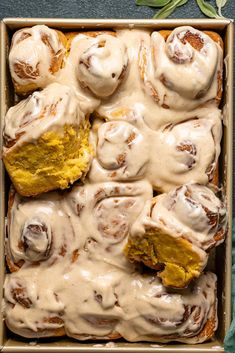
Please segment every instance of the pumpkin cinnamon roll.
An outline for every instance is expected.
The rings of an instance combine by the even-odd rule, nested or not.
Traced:
[[[5,300],[3,308],[6,323],[10,330],[24,337],[32,338],[43,337],[61,336],[65,335],[63,314],[64,316],[64,304],[60,299],[58,294],[49,290],[45,294],[45,287],[41,289],[35,281],[37,277],[37,270],[33,269],[34,273],[33,275],[32,268],[29,268],[29,272],[22,270],[19,272],[6,276],[4,287],[4,294]],[[48,306],[50,306],[50,310],[48,310]],[[46,275],[46,270],[44,274]]]
[[[75,68],[75,75],[81,86],[91,92],[96,96],[100,98],[105,98],[111,96],[117,88],[124,78],[128,64],[127,50],[125,44],[117,37],[115,32],[104,32],[69,33],[67,36],[69,49],[69,57],[71,57]]]
[[[164,285],[177,288],[184,288],[194,278],[198,277],[206,265],[208,256],[208,250],[220,244],[224,240],[227,228],[227,220],[225,203],[216,196],[213,191],[206,187],[198,184],[187,184],[173,190],[167,194],[162,194],[154,198],[152,204],[146,204],[146,208],[140,217],[133,226],[131,230],[128,243],[125,248],[125,253],[131,261],[135,261],[142,262],[146,265],[159,271],[158,275],[162,280]]]
[[[16,94],[25,95],[37,89],[46,87],[50,83],[54,82],[56,74],[60,70],[66,50],[66,45],[67,41],[65,36],[62,32],[49,28],[44,25],[37,25],[30,28],[25,28],[18,31],[13,35],[9,56],[9,66]]]
[[[66,213],[64,202],[64,198],[56,192],[41,195],[40,197],[29,199],[21,196],[12,188],[9,195],[8,212],[8,218],[6,244],[6,257],[8,266],[11,272],[18,271],[25,263],[25,266],[40,266],[38,265],[50,266],[58,261],[61,261],[67,258],[73,263],[77,259],[79,252],[77,238],[69,217]]]
[[[160,192],[167,192],[176,186],[191,182],[196,182],[202,184],[206,184],[211,181],[218,183],[216,175],[218,159],[220,152],[220,142],[222,134],[221,112],[215,108],[210,111],[202,113],[199,118],[193,117],[183,122],[175,124],[171,123],[168,124],[158,131],[156,137],[152,141],[151,155],[147,174],[149,180],[155,189]]]
[[[89,125],[88,115],[81,109],[79,101],[73,89],[67,86],[56,83],[53,83],[40,92],[35,92],[27,98],[8,110],[5,119],[4,137],[5,145],[3,156],[4,163],[17,192],[24,196],[32,196],[58,188],[64,189],[76,180],[82,177],[88,170],[92,151],[88,141],[90,124]]]
[[[116,339],[122,337],[131,342],[144,341],[163,342],[176,341],[188,343],[197,343],[205,341],[212,337],[217,327],[216,275],[209,273],[204,274],[185,290],[178,291],[172,291],[163,286],[157,277],[152,275],[142,275],[133,271],[127,273],[114,266],[109,265],[104,262],[98,264],[91,261],[81,263],[79,267],[61,263],[57,266],[36,270],[30,267],[22,269],[18,272],[7,276],[4,285],[5,300],[3,308],[4,315],[7,326],[14,332],[24,337],[34,338],[66,335],[80,340],[97,339]]]
[[[203,32],[189,26],[183,26],[170,31],[152,32],[150,43],[142,42],[139,57],[139,63],[140,75],[144,83],[146,91],[161,106],[166,109],[185,110],[191,110],[209,101],[215,101],[218,106],[222,93],[222,71],[223,45],[222,40],[219,35],[213,32]]]
[[[186,290],[173,292],[161,285],[158,278],[149,276],[134,275],[130,278],[124,278],[117,293],[120,305],[126,314],[119,331],[125,339],[132,342],[141,341],[166,342],[175,341],[193,344],[203,342],[210,339],[214,334],[217,328],[217,310],[216,287],[216,276],[210,272],[203,274]]]
[[[92,182],[113,180],[126,181],[137,180],[143,178],[147,169],[148,157],[148,144],[142,133],[139,129],[128,122],[122,121],[113,121],[104,123],[99,122],[94,124],[92,131],[94,135],[95,141],[96,158],[93,159],[88,176]]]
[[[110,182],[80,185],[75,185],[67,196],[67,201],[70,206],[70,218],[75,222],[73,227],[79,232],[80,242],[80,247],[84,250],[85,254],[80,253],[79,257],[85,256],[97,261],[106,262],[125,269],[129,271],[129,265],[125,258],[122,250],[127,240],[130,229],[141,213],[144,207],[145,201],[152,199],[152,189],[150,184],[146,181],[138,181],[136,182],[128,183]]]

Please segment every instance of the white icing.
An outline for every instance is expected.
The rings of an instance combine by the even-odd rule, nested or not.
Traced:
[[[96,150],[96,157],[92,163],[89,174],[89,179],[95,182],[109,180],[135,180],[143,178],[146,172],[148,160],[148,143],[141,131],[129,123],[124,121],[113,121],[100,124],[94,124],[93,131],[96,136],[96,131],[97,129],[96,144],[95,146]]]
[[[44,26],[36,26],[31,29],[23,30],[31,36],[18,43],[21,31],[14,35],[10,56],[10,66],[17,60],[28,61],[34,70],[39,66],[40,77],[34,80],[40,88],[55,80],[41,92],[37,92],[8,111],[5,121],[5,139],[18,145],[25,141],[35,142],[45,131],[62,131],[65,124],[79,125],[87,114],[94,112],[107,121],[96,120],[93,124],[91,139],[96,153],[85,185],[74,185],[71,190],[62,194],[50,193],[28,200],[16,194],[9,215],[7,249],[8,260],[14,264],[22,266],[18,272],[6,276],[4,313],[8,327],[13,331],[27,337],[47,336],[64,327],[66,334],[79,339],[98,338],[114,339],[121,336],[130,341],[166,341],[175,340],[194,343],[202,341],[207,337],[194,337],[200,332],[208,319],[216,315],[216,276],[210,273],[204,274],[187,289],[176,293],[167,290],[155,276],[138,274],[135,265],[128,262],[123,253],[128,236],[144,235],[146,225],[162,227],[173,236],[184,236],[191,241],[193,249],[199,254],[203,269],[207,260],[206,249],[212,244],[220,223],[226,228],[224,206],[208,188],[196,185],[183,186],[175,195],[175,186],[191,182],[208,183],[210,173],[215,169],[220,151],[221,128],[220,113],[214,101],[218,91],[217,76],[221,68],[222,50],[208,36],[189,27],[181,27],[173,31],[166,42],[159,34],[144,30],[117,30],[115,36],[105,33],[92,36],[85,34],[77,34],[72,41],[62,69],[55,76],[50,73],[50,51],[40,39],[40,27],[50,35],[53,52],[63,50],[56,33]],[[181,41],[187,31],[200,35],[204,42],[203,50],[198,51]],[[171,193],[157,196],[155,204],[151,209],[152,187]],[[214,228],[209,224],[205,208],[217,215],[218,224]],[[190,188],[195,207],[186,200],[185,187]],[[19,79],[11,67],[12,78],[19,84],[26,84],[32,81]],[[181,64],[171,60],[175,53],[179,56]],[[32,46],[33,56],[27,58]]]
[[[222,134],[221,114],[219,110],[214,109],[210,112],[205,111],[199,119],[192,117],[192,119],[175,125],[173,124],[167,126],[154,135],[156,137],[151,140],[150,159],[147,175],[154,188],[163,192],[166,192],[178,185],[182,185],[189,182],[195,182],[203,184],[207,184],[212,178],[217,165],[218,159],[220,152],[220,142]]]
[[[86,112],[81,109],[80,103],[75,92],[72,87],[67,86],[55,83],[49,85],[42,91],[36,91],[30,96],[9,109],[6,115],[5,120],[4,137],[8,142],[15,141],[13,148],[26,141],[31,142],[38,139],[42,134],[48,131],[57,131],[62,132],[65,125],[79,126],[82,121],[84,120]],[[21,137],[17,139],[18,135]]]
[[[31,28],[25,28],[16,32],[12,39],[12,43],[9,55],[9,64],[12,77],[15,82],[19,85],[25,85],[30,83],[34,83],[41,88],[54,81],[55,78],[50,66],[53,64],[53,60],[58,60],[59,55],[64,55],[65,49],[58,36],[56,31],[43,25],[38,25]],[[20,67],[20,71],[16,69],[16,65]],[[44,35],[47,42],[43,41]]]
[[[81,84],[90,89],[93,93],[99,97],[106,97],[111,95],[115,90],[120,82],[128,63],[125,46],[122,41],[114,36],[105,34],[102,34],[95,37],[86,36],[79,42],[83,47],[81,54],[77,56],[77,77]]]

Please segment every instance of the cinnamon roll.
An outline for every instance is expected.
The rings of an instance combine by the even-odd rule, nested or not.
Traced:
[[[9,66],[15,90],[15,93],[25,95],[39,88],[43,88],[54,81],[56,73],[60,70],[66,50],[66,43],[67,41],[65,36],[62,32],[49,28],[44,25],[37,25],[30,28],[25,28],[17,31],[13,36],[9,56]]]
[[[24,196],[30,196],[35,195],[58,188],[64,189],[76,180],[82,177],[88,170],[92,152],[91,147],[88,141],[90,124],[86,113],[80,107],[79,102],[73,89],[67,86],[56,83],[53,83],[40,92],[35,92],[25,100],[22,101],[15,106],[9,109],[5,118],[4,138],[5,142],[5,146],[3,154],[3,158],[6,168],[17,191]]]
[[[68,213],[72,222],[74,222],[73,228],[78,231],[80,239],[80,247],[84,250],[85,254],[80,253],[79,257],[85,256],[90,258],[94,261],[106,262],[124,269],[128,270],[130,266],[126,260],[122,250],[127,240],[130,229],[141,213],[146,201],[151,199],[152,195],[152,189],[150,184],[146,180],[133,183],[125,183],[111,182],[80,185],[75,185],[66,197],[69,207]]]
[[[166,192],[177,186],[190,182],[196,182],[202,184],[206,184],[213,179],[216,184],[218,181],[215,177],[220,151],[220,142],[222,134],[222,126],[220,116],[221,114],[219,110],[215,109],[209,112],[203,113],[198,117],[193,117],[183,122],[176,124],[170,123],[157,132],[156,137],[152,142],[151,155],[147,173],[150,182],[157,191]]]
[[[220,244],[224,240],[227,228],[227,220],[225,203],[216,196],[213,191],[206,187],[198,184],[187,184],[173,190],[167,194],[162,194],[154,198],[152,204],[146,204],[146,209],[135,223],[130,232],[129,240],[125,248],[125,253],[131,261],[140,261],[150,267],[159,270],[158,275],[162,280],[164,285],[179,288],[186,287],[193,278],[198,277],[204,268],[207,262],[208,254],[206,251]]]
[[[37,277],[37,272],[34,268],[34,275],[30,271],[30,275],[26,272],[19,272],[6,276],[4,288],[5,303],[3,308],[7,325],[12,331],[24,337],[32,338],[35,337],[42,337],[61,336],[65,335],[63,314],[64,316],[64,305],[55,292],[45,291],[45,285],[42,289],[34,282]],[[54,281],[51,277],[50,280]]]
[[[144,276],[137,273],[126,273],[117,268],[108,266],[104,263],[99,266],[92,262],[84,262],[80,267],[63,267],[61,263],[59,268],[50,267],[35,273],[32,268],[26,268],[22,271],[6,276],[5,285],[5,295],[4,314],[7,325],[12,331],[25,337],[42,337],[66,334],[71,337],[81,340],[94,339],[115,339],[123,337],[128,341],[135,342],[140,340],[158,342],[178,341],[188,343],[198,343],[210,339],[213,335],[217,327],[216,294],[216,276],[211,273],[205,273],[186,290],[178,292],[166,289],[155,276],[149,275]]]
[[[86,88],[99,98],[105,98],[112,95],[122,81],[124,77],[128,64],[127,50],[125,44],[117,37],[115,32],[107,32],[99,32],[69,33],[67,36],[69,44],[70,56],[74,56],[75,74],[82,87]]]
[[[33,199],[28,199],[17,194],[13,188],[12,189],[9,196],[7,233],[6,244],[6,257],[8,266],[11,272],[18,271],[25,263],[25,266],[37,266],[42,265],[47,266],[67,258],[73,262],[77,259],[79,251],[79,246],[76,235],[69,217],[66,212],[65,201],[63,197],[56,192],[45,194]]]
[[[96,157],[93,159],[89,173],[89,178],[92,182],[112,180],[127,181],[140,179],[144,177],[147,168],[148,158],[148,144],[144,136],[138,128],[127,122],[123,121],[114,121],[110,122],[94,124],[92,129],[96,139],[95,143]]]
[[[140,75],[144,83],[147,94],[151,95],[156,102],[165,109],[186,110],[190,110],[212,100],[218,105],[220,101],[222,93],[222,62],[223,52],[222,47],[223,43],[219,35],[213,32],[203,32],[189,26],[182,26],[170,31],[152,32],[150,43],[142,42],[139,57],[139,63]]]
[[[204,274],[190,286],[187,290],[176,292],[172,292],[168,289],[160,284],[159,279],[153,276],[134,275],[130,278],[124,279],[117,293],[120,305],[124,309],[125,317],[119,331],[125,339],[132,342],[141,341],[166,342],[175,341],[194,344],[210,339],[213,335],[217,328],[217,311],[216,288],[216,276],[209,272]]]

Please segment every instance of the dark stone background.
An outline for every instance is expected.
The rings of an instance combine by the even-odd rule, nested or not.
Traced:
[[[157,9],[135,5],[135,0],[61,0],[57,1],[53,0],[0,0],[0,18],[11,17],[47,17],[70,18],[138,18],[152,18]],[[200,11],[196,3],[196,0],[189,0],[187,4],[181,7],[178,7],[175,12],[171,16],[171,18],[199,18],[205,17]],[[235,10],[235,0],[229,0],[223,10],[223,14],[225,17],[234,18]],[[233,148],[234,152],[234,161],[235,159],[235,135]],[[233,198],[234,208],[235,210],[235,194]],[[215,3],[215,0],[210,0],[211,5]],[[232,179],[235,181],[235,171]]]
[[[78,18],[151,18],[157,10],[148,7],[138,6],[135,5],[135,0],[58,0],[60,1],[52,0],[0,0],[0,17],[43,17]],[[205,17],[200,11],[196,3],[196,0],[189,0],[187,4],[181,7],[178,7],[171,17],[176,18],[190,18]],[[235,11],[235,0],[228,0],[228,2],[224,8],[223,15],[230,18],[233,18]],[[209,0],[212,5],[216,0]]]

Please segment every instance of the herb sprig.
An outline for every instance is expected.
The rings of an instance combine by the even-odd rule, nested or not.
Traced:
[[[177,7],[181,6],[187,3],[189,1],[187,0],[136,0],[136,5],[144,6],[148,6],[152,7],[161,8],[154,16],[154,18],[165,18],[171,15]],[[217,9],[212,5],[205,0],[196,0],[197,3],[202,13],[211,18],[223,18],[222,11],[222,9],[226,4],[228,0],[216,0],[216,5]]]

